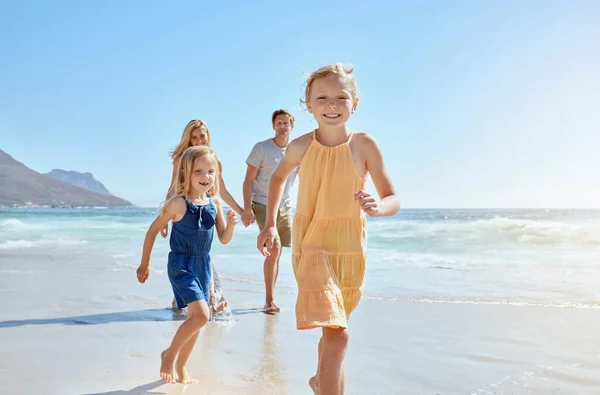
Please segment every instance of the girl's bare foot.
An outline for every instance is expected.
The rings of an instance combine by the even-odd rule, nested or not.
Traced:
[[[177,366],[175,366],[176,372],[178,377],[177,382],[184,384],[194,384],[197,382],[189,376],[187,370],[184,366],[178,366],[178,364],[174,364]]]
[[[264,309],[266,313],[275,313],[280,312],[280,308],[273,302],[266,302],[265,305]]]
[[[161,378],[165,381],[169,383],[175,383],[174,378],[174,363],[173,359],[169,359],[167,355],[167,350],[164,350],[161,354],[161,363],[160,372]]]
[[[314,376],[309,379],[309,385],[313,391],[315,395],[319,394],[318,393],[318,384],[316,376]]]

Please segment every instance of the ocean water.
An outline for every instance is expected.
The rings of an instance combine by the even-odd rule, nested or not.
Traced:
[[[600,273],[600,210],[555,210],[533,209],[507,210],[448,210],[406,209],[393,218],[368,218],[368,265],[365,292],[366,298],[434,303],[504,304],[596,308],[600,306],[600,291],[597,284]],[[44,272],[44,262],[52,262],[67,271],[85,268],[88,273],[115,272],[134,281],[146,230],[156,215],[156,209],[138,208],[115,209],[103,208],[59,209],[43,208],[0,209],[0,273],[27,273]],[[258,231],[255,224],[247,228],[239,224],[232,242],[224,246],[215,239],[212,257],[221,278],[224,294],[242,289],[262,290],[262,257],[254,245]],[[169,242],[158,235],[151,261],[152,275],[162,277],[167,285],[166,264]],[[277,292],[294,293],[296,287],[291,268],[291,251],[285,248],[282,259]]]

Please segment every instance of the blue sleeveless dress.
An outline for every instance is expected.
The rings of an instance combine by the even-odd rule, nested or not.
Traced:
[[[216,216],[216,209],[211,198],[208,204],[198,206],[186,200],[186,212],[182,219],[173,223],[170,238],[170,244],[171,250],[168,256],[168,276],[171,283],[176,301],[179,308],[183,308],[192,302],[203,299],[208,302],[209,298],[209,285],[211,278],[210,251],[213,239]]]

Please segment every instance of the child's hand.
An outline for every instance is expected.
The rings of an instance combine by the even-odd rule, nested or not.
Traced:
[[[139,282],[143,283],[148,279],[150,271],[149,265],[145,265],[141,264],[138,268],[136,272],[137,277]]]
[[[380,212],[378,204],[374,197],[365,191],[361,190],[361,191],[356,192],[354,196],[355,200],[358,200],[362,210],[368,215],[374,217],[378,216]]]
[[[271,255],[270,251],[273,247],[274,242],[278,235],[276,227],[271,226],[269,227],[265,227],[262,231],[257,238],[257,247],[263,256],[269,256]]]
[[[164,238],[166,238],[168,235],[168,222],[167,224],[160,232],[161,236]]]
[[[235,226],[238,222],[238,218],[237,213],[233,210],[229,210],[227,213],[227,220],[228,226]]]

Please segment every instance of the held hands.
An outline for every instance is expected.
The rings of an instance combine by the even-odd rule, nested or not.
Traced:
[[[274,241],[278,236],[277,231],[275,226],[271,226],[269,227],[265,227],[262,231],[257,238],[257,247],[263,256],[269,256],[271,255],[270,251],[273,247]]]
[[[255,218],[250,209],[244,209],[242,213],[242,222],[245,227],[249,226],[250,225],[255,222]]]
[[[149,265],[140,264],[136,272],[137,278],[140,283],[143,283],[148,279],[150,271]]]
[[[372,195],[363,190],[362,190],[355,193],[354,198],[356,200],[358,200],[362,210],[368,215],[374,217],[379,216],[380,210],[378,203]]]
[[[235,226],[238,222],[238,217],[236,212],[232,210],[229,210],[226,215],[227,217],[227,222],[228,226]]]

